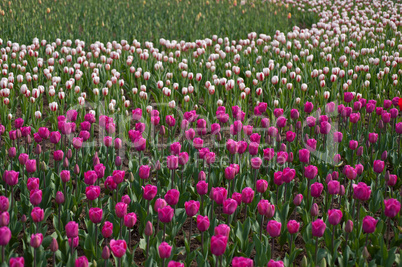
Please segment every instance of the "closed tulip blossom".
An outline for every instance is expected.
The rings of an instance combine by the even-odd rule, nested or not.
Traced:
[[[283,267],[285,266],[283,262],[284,261],[274,261],[272,258],[268,263],[267,267]]]
[[[300,223],[294,220],[289,220],[287,224],[287,228],[289,233],[290,233],[291,237],[290,244],[290,251],[292,251],[293,235],[297,233],[299,231]]]
[[[169,189],[171,190],[168,190],[164,197],[166,201],[170,206],[174,206],[178,203],[180,195],[180,192],[178,190],[174,189]]]
[[[384,200],[384,204],[385,208],[384,213],[387,217],[392,218],[394,218],[399,212],[401,208],[401,205],[399,201],[391,198],[392,199]]]
[[[126,252],[127,248],[127,244],[125,240],[116,240],[112,239],[110,242],[110,248],[114,256],[117,257],[119,262],[119,266],[121,266],[121,259],[124,255]]]
[[[312,223],[312,235],[316,237],[322,237],[326,228],[326,226],[324,222],[320,219],[318,219],[313,222]]]
[[[170,261],[167,266],[168,267],[184,267],[184,264],[179,262],[174,261]]]
[[[219,235],[217,236],[212,236],[211,239],[211,253],[216,256],[220,256],[223,255],[226,249],[228,240],[228,237],[223,235]]]
[[[9,266],[12,267],[24,267],[25,261],[23,257],[13,257],[15,258],[10,258],[9,262]]]
[[[241,257],[234,257],[232,260],[232,267],[252,267],[254,266],[253,261],[252,259]]]
[[[281,223],[274,220],[270,220],[267,225],[267,230],[268,234],[272,237],[278,237],[280,235],[281,229],[282,224]]]
[[[373,233],[375,231],[378,220],[376,220],[372,217],[370,216],[366,216],[365,218],[364,216],[362,227],[364,232],[368,234],[371,233]]]
[[[229,215],[233,214],[236,210],[238,205],[236,200],[230,198],[225,200],[224,199],[223,206],[223,213]]]
[[[162,266],[165,267],[165,259],[169,258],[171,255],[172,248],[168,243],[164,242],[163,242],[159,245],[158,250],[160,258],[162,258]]]
[[[293,202],[295,206],[300,206],[302,202],[303,198],[303,195],[302,194],[298,194],[294,197]]]
[[[257,180],[256,185],[256,191],[262,194],[267,190],[268,186],[268,182],[266,180],[260,179],[261,180]]]
[[[315,198],[321,197],[320,196],[324,188],[323,184],[319,183],[320,182],[316,182],[311,185],[311,196]]]

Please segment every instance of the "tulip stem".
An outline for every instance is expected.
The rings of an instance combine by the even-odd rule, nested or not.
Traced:
[[[391,223],[390,218],[388,218],[387,233],[387,249],[389,249],[391,237],[390,239],[390,231]]]
[[[357,200],[358,201],[357,208],[357,212],[356,223],[357,235],[359,232],[359,220],[360,206],[360,202],[361,201]]]
[[[122,258],[119,258],[118,262],[118,266],[121,267]]]
[[[165,240],[166,228],[166,223],[164,223],[163,232],[162,242],[166,241]]]
[[[200,212],[203,216],[204,212],[203,206],[204,200],[204,195],[201,195],[201,212]]]
[[[309,202],[310,196],[309,198],[310,192],[310,183],[311,181],[308,177],[307,192],[307,197],[306,195],[307,201],[307,207],[311,207],[308,205],[310,204]],[[305,171],[303,170],[302,170],[303,172]]]
[[[274,248],[275,250],[274,245],[275,239],[272,237],[271,253],[271,259],[274,259]]]
[[[120,223],[120,238],[122,238],[122,234],[123,222],[123,218],[121,218]]]
[[[190,217],[190,229],[188,237],[189,249],[191,246],[191,239],[192,225],[192,217]]]
[[[147,244],[146,253],[146,259],[148,259],[149,249],[149,236],[147,236],[146,239]]]
[[[56,266],[56,259],[55,252],[53,252],[53,266]]]
[[[316,237],[316,244],[315,257],[316,265],[318,265],[318,256],[317,258],[318,254],[318,237]]]
[[[368,238],[369,234],[367,232],[366,237],[365,247],[367,248],[368,242]]]
[[[378,189],[378,187],[377,187],[380,174],[378,172],[377,174],[375,186],[375,189]]]
[[[14,200],[13,193],[13,186],[11,186],[11,205],[10,206],[12,211],[14,207],[13,204],[13,198]]]
[[[262,232],[264,220],[264,215],[262,215],[260,226],[260,231],[259,236],[261,240],[262,234]]]
[[[334,246],[334,242],[335,230],[335,225],[333,225],[332,240],[332,245],[334,256],[335,256],[336,251]]]
[[[95,226],[95,257],[97,254],[97,250],[98,242],[97,244],[98,231],[98,227],[96,223]]]
[[[174,187],[174,171],[172,168],[171,179],[171,189],[175,188]]]
[[[290,243],[289,256],[292,252],[292,248],[293,240],[293,234],[289,235],[291,236]]]
[[[247,217],[247,209],[248,207],[246,203],[245,205],[245,218],[244,218],[246,221]]]
[[[38,249],[34,248],[34,265],[32,266],[36,267],[36,260],[37,256],[36,253],[37,255],[36,250]],[[3,249],[2,254],[3,252],[3,258],[4,256],[4,246],[2,247]]]
[[[5,252],[5,248],[6,247],[2,246],[2,258],[1,262],[3,263],[4,262]]]
[[[204,253],[204,232],[201,232],[201,248]]]
[[[254,190],[256,190],[257,192],[256,184],[258,172],[258,169],[255,170],[254,179]]]
[[[59,229],[62,229],[61,224],[61,206],[59,203],[58,214],[58,225]]]
[[[162,258],[162,267],[165,267],[165,258]]]

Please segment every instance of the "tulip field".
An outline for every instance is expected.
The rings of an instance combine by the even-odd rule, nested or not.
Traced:
[[[234,0],[170,1],[109,1],[29,0],[23,1],[1,1],[0,6],[0,220],[0,266],[160,266],[164,267],[197,266],[269,267],[278,266],[401,266],[402,231],[401,202],[402,153],[402,87],[399,81],[402,70],[402,1],[381,0],[367,1],[314,0],[238,1]]]

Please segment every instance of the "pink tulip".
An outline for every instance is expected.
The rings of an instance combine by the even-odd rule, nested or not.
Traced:
[[[34,190],[30,191],[30,201],[33,206],[37,206],[41,203],[42,199],[42,190]]]
[[[399,212],[401,208],[401,205],[399,201],[391,198],[392,199],[384,200],[384,202],[385,208],[384,213],[387,217],[392,218],[396,216]]]
[[[113,232],[113,224],[111,222],[107,221],[106,220],[103,226],[102,231],[101,231],[104,238],[108,238],[112,236]]]
[[[25,262],[23,257],[13,257],[15,258],[10,258],[9,262],[9,266],[12,267],[24,267]]]
[[[298,223],[298,222],[294,220],[290,220],[287,224],[287,228],[290,234],[295,234],[299,231],[300,223]]]
[[[165,207],[158,209],[158,216],[159,220],[163,223],[167,223],[171,222],[172,219],[174,215],[174,209],[169,206],[165,206]]]
[[[333,180],[328,183],[328,192],[330,195],[334,195],[339,194],[340,190],[340,185],[339,181]]]
[[[135,213],[133,212],[131,213],[129,213],[124,216],[124,225],[128,228],[133,228],[137,221],[137,217]]]
[[[98,186],[94,186],[93,185],[86,187],[85,192],[85,193],[88,200],[92,201],[98,198],[100,194],[100,187]]]
[[[44,217],[44,210],[38,207],[34,207],[31,212],[32,221],[35,222],[39,222],[43,221]]]
[[[200,205],[199,201],[190,200],[190,201],[185,202],[185,209],[187,216],[191,217],[198,213]]]
[[[110,242],[110,248],[112,251],[114,256],[118,258],[119,258],[123,257],[126,252],[127,248],[127,244],[125,240],[116,240],[112,239]]]
[[[237,208],[238,205],[236,200],[229,198],[230,199],[226,199],[223,203],[223,213],[229,215],[233,214]]]
[[[39,248],[41,246],[43,239],[43,235],[42,233],[38,233],[36,234],[32,234],[31,236],[30,245],[34,248]]]
[[[278,237],[280,235],[281,229],[281,223],[274,220],[270,220],[267,225],[267,230],[268,234],[272,237]]]
[[[284,261],[275,261],[272,259],[271,259],[268,264],[267,267],[283,267],[285,266],[283,262]]]
[[[328,210],[328,220],[331,225],[335,225],[339,224],[342,219],[343,215],[341,210],[335,209],[331,209],[333,210]]]
[[[9,200],[8,198],[4,196],[0,196],[0,212],[3,212],[8,211],[9,207]]]
[[[170,257],[171,255],[172,248],[168,243],[164,242],[163,242],[159,245],[158,250],[160,258],[165,259]]]
[[[89,211],[89,219],[90,219],[92,223],[97,224],[101,222],[102,220],[103,214],[103,210],[99,208],[91,208]]]
[[[174,261],[170,261],[167,266],[168,267],[184,267],[184,264],[183,264],[179,262]]]
[[[376,228],[376,223],[377,225],[378,220],[376,220],[372,217],[371,216],[367,216],[365,217],[364,217],[362,225],[363,231],[368,234],[374,232]]]
[[[228,225],[224,224],[219,224],[221,225],[216,226],[214,230],[214,232],[215,236],[219,236],[221,235],[225,236],[229,238],[230,232],[230,227]]]
[[[119,170],[114,170],[112,174],[113,180],[116,184],[119,184],[123,182],[124,181],[125,171]]]
[[[252,259],[241,257],[234,257],[232,260],[232,267],[252,267],[254,266],[253,261]]]
[[[257,180],[256,185],[256,191],[262,194],[263,193],[267,190],[268,186],[268,182],[266,180],[260,179],[261,180]]]
[[[312,223],[312,235],[316,237],[322,237],[326,228],[326,226],[324,222],[320,219],[318,219],[313,222]]]
[[[149,201],[153,199],[156,196],[157,192],[157,187],[149,184],[144,187],[143,188],[144,193],[143,194],[143,198]]]
[[[67,237],[70,238],[74,238],[78,236],[78,223],[74,222],[75,221],[71,221],[67,223],[65,227]]]
[[[200,232],[204,232],[207,231],[210,225],[210,222],[208,216],[206,216],[198,215],[197,218],[197,227]]]
[[[227,244],[228,240],[228,237],[223,235],[219,235],[221,236],[212,236],[211,239],[211,253],[216,256],[220,256],[223,255],[226,249]]]
[[[293,202],[295,206],[300,206],[303,199],[303,195],[301,194],[297,194],[294,198]]]
[[[178,203],[180,195],[180,192],[178,190],[174,189],[169,189],[171,190],[168,190],[164,197],[166,201],[169,205],[174,206]]]
[[[151,170],[150,166],[146,165],[142,165],[141,167],[140,165],[139,172],[139,177],[142,179],[148,179],[150,174],[150,168]]]
[[[375,160],[373,164],[373,168],[374,172],[376,172],[378,174],[383,172],[385,165],[384,166],[384,161],[379,160]]]
[[[353,184],[353,186],[354,198],[364,201],[368,200],[370,198],[371,192],[370,187],[365,184],[366,183],[360,182],[356,185],[357,184]]]

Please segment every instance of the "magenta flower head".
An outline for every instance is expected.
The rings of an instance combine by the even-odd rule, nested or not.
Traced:
[[[328,220],[331,225],[335,225],[339,224],[342,219],[343,215],[341,210],[335,209],[331,209],[333,210],[328,210]]]
[[[326,228],[326,224],[320,219],[318,219],[313,222],[312,223],[312,235],[316,237],[322,237],[324,233]]]
[[[102,220],[103,214],[103,210],[100,208],[91,208],[89,211],[89,217],[92,223],[97,224],[101,222]]]
[[[242,190],[242,202],[248,204],[252,202],[254,195],[254,190],[249,187],[247,187]]]
[[[335,195],[340,193],[340,185],[339,181],[333,180],[329,182],[327,186],[328,186],[328,193],[331,195]]]
[[[119,184],[123,182],[124,181],[125,171],[121,170],[114,170],[112,174],[113,180],[116,184]]]
[[[328,135],[331,130],[331,125],[330,123],[326,121],[322,121],[320,124],[320,133],[326,135],[327,133]]]
[[[27,183],[27,187],[29,191],[36,190],[40,189],[39,188],[39,178],[38,178],[30,177],[32,178],[28,178]]]
[[[369,133],[369,137],[368,135],[369,139],[368,137],[369,142],[373,144],[377,142],[378,136],[378,134],[376,133]]]
[[[144,187],[143,188],[144,193],[143,194],[143,198],[149,201],[153,199],[156,196],[157,192],[157,187],[149,184]]]
[[[311,185],[311,196],[315,198],[318,198],[321,194],[323,190],[324,187],[321,183],[317,182],[316,182]]]
[[[35,222],[39,222],[43,221],[44,217],[44,210],[38,207],[34,207],[31,212],[32,221]]]
[[[208,216],[206,216],[198,215],[197,218],[197,227],[200,232],[204,232],[207,231],[210,225],[210,222]]]
[[[174,206],[178,203],[180,195],[180,192],[178,190],[174,189],[169,189],[171,190],[168,190],[164,197],[166,201],[169,205]]]
[[[315,178],[317,176],[318,172],[318,168],[315,166],[313,165],[309,165],[304,167],[304,174],[306,178],[310,179],[310,180]]]
[[[110,242],[110,248],[112,251],[114,256],[118,258],[119,258],[123,257],[126,252],[127,248],[127,245],[125,240],[116,240],[112,239]]]
[[[76,149],[80,149],[82,147],[84,139],[83,141],[83,138],[79,137],[74,137],[72,141],[73,147]]]
[[[160,258],[165,259],[170,257],[171,255],[172,248],[167,242],[163,242],[159,245],[158,250]]]
[[[123,195],[121,198],[121,202],[123,202],[127,204],[128,206],[131,202],[131,200],[129,196],[130,195]]]
[[[25,164],[26,168],[26,170],[28,173],[32,173],[36,172],[36,160],[34,159],[30,160],[27,160]]]
[[[30,201],[33,206],[37,206],[41,203],[42,199],[42,190],[37,190],[39,189],[30,191]]]
[[[174,261],[170,261],[167,266],[168,267],[184,267],[185,265],[179,262]]]
[[[127,204],[123,202],[118,202],[115,206],[115,212],[117,217],[120,218],[124,218],[124,217],[127,213]]]
[[[137,217],[135,213],[133,212],[131,213],[129,213],[124,216],[124,225],[128,228],[133,228],[137,221]]]
[[[368,186],[363,182],[359,182],[356,186],[356,184],[353,184],[353,188],[354,198],[355,198],[362,201],[366,201],[370,199],[371,191],[370,187]]]
[[[98,186],[94,186],[93,185],[86,187],[85,192],[85,193],[88,200],[92,201],[98,198],[100,194],[100,187]]]
[[[0,246],[6,246],[9,242],[11,238],[11,233],[10,229],[6,226],[2,226],[4,227],[0,227]]]
[[[8,150],[8,154],[9,158],[14,158],[16,155],[16,148],[14,147],[10,147]]]
[[[199,149],[201,149],[203,146],[203,140],[200,138],[194,138],[193,140],[193,144],[194,148]]]
[[[110,222],[109,221],[105,221],[105,222],[102,228],[102,231],[101,231],[104,238],[108,238],[112,236],[113,232],[113,224]]]
[[[296,136],[296,133],[291,131],[288,131],[286,134],[286,141],[289,142],[293,142]]]
[[[177,169],[178,167],[178,157],[173,155],[171,155],[167,157],[167,165],[168,169],[173,170]]]
[[[258,209],[259,214],[265,216],[268,212],[269,209],[271,209],[271,205],[269,201],[264,199],[261,199],[258,204],[257,207],[257,211]]]
[[[375,160],[373,164],[373,168],[374,172],[376,172],[378,174],[383,172],[385,166],[384,161],[379,160]]]
[[[150,168],[151,170],[150,166],[146,165],[143,165],[139,167],[139,177],[142,179],[148,179],[150,174]]]
[[[185,202],[185,209],[187,216],[191,217],[195,215],[199,210],[200,205],[199,201],[190,200],[190,201]]]
[[[29,155],[24,153],[21,153],[18,157],[19,162],[21,165],[25,165],[26,161],[29,159]]]
[[[172,219],[174,215],[174,210],[170,206],[166,206],[162,208],[159,208],[157,212],[158,212],[158,216],[159,220],[163,223],[167,223],[171,222]]]
[[[257,155],[258,153],[259,144],[255,142],[251,142],[249,146],[249,154],[253,156]]]
[[[42,139],[48,139],[50,134],[49,129],[45,127],[41,127],[38,129],[38,133]]]
[[[368,234],[374,232],[376,228],[376,223],[377,225],[378,220],[376,220],[372,217],[371,216],[367,216],[365,217],[364,217],[362,225],[363,231]]]
[[[272,237],[278,237],[280,235],[281,229],[281,223],[274,220],[270,220],[267,225],[267,230],[268,234]]]
[[[262,163],[262,161],[260,157],[257,157],[253,158],[249,161],[251,161],[251,167],[254,169],[259,169]]]
[[[226,147],[229,152],[229,153],[233,155],[237,153],[238,149],[238,145],[237,142],[231,139],[229,139],[226,143]]]
[[[106,168],[103,164],[97,164],[94,166],[94,170],[97,175],[98,180],[99,179],[104,177]]]
[[[225,178],[228,180],[233,180],[236,174],[236,170],[232,167],[230,166],[226,168],[225,171]]]
[[[82,256],[78,258],[75,261],[75,267],[88,267],[89,265],[89,264],[88,260],[86,256]]]
[[[302,194],[298,194],[294,197],[293,202],[295,206],[300,206],[302,202],[303,198],[303,195]]]
[[[49,138],[50,141],[51,143],[55,144],[59,143],[59,142],[61,139],[61,135],[59,131],[55,131],[50,134],[50,139],[49,136],[49,134],[47,138],[43,138],[41,135],[42,139],[45,139]],[[39,134],[40,136],[40,131]]]
[[[268,263],[267,267],[283,267],[285,266],[283,262],[284,261],[274,261],[272,258]]]
[[[43,239],[43,235],[42,233],[38,233],[36,234],[32,234],[31,236],[30,245],[34,248],[39,248],[41,246]]]
[[[176,143],[172,143],[170,146],[170,151],[172,154],[173,155],[178,155],[181,151],[181,146],[180,142],[174,142]]]
[[[349,149],[354,150],[356,150],[358,146],[358,142],[354,140],[350,140],[349,143]]]
[[[352,220],[348,220],[345,225],[345,232],[350,233],[353,231],[353,222]]]
[[[18,180],[19,172],[16,172],[12,170],[10,171],[5,171],[4,174],[4,179],[7,184],[7,185],[12,186],[16,186],[14,185],[18,184]]]
[[[282,116],[278,118],[276,122],[276,126],[279,128],[283,128],[286,127],[287,119],[284,117]]]
[[[96,172],[91,170],[92,171],[88,171],[84,173],[84,183],[88,185],[92,185],[95,184],[95,183],[98,178]]]
[[[213,195],[212,199],[219,205],[222,205],[224,200],[228,199],[227,198],[227,192],[226,188],[221,187],[217,187],[212,190],[211,191]]]
[[[310,114],[313,110],[314,106],[313,103],[307,101],[304,106],[304,112],[308,114]]]
[[[9,207],[9,200],[8,198],[4,196],[0,196],[0,212],[3,212],[8,211]]]
[[[392,199],[384,200],[385,209],[384,212],[387,217],[392,218],[396,216],[399,212],[401,208],[401,205],[399,201],[391,198]]]
[[[8,226],[8,225],[10,221],[10,216],[8,212],[6,211],[1,213],[0,214],[0,227],[7,226]]]
[[[267,148],[263,150],[264,156],[263,155],[264,160],[270,161],[274,158],[275,154],[275,153],[274,149],[270,148]]]
[[[253,260],[248,258],[240,257],[234,257],[232,260],[232,267],[253,267]]]
[[[334,132],[333,136],[333,140],[335,143],[339,143],[342,142],[343,136],[342,132]]]
[[[261,180],[257,180],[256,185],[256,191],[260,193],[264,193],[267,190],[268,186],[268,182],[266,180],[260,179]]]
[[[230,198],[223,201],[223,213],[229,215],[233,214],[236,211],[238,204],[236,200]]]
[[[78,223],[74,222],[75,221],[71,221],[67,223],[65,227],[67,237],[70,238],[74,238],[78,236]]]
[[[12,257],[14,258],[10,258],[9,262],[9,266],[12,267],[24,267],[25,262],[23,257]]]
[[[186,165],[189,159],[189,156],[187,152],[182,152],[180,153],[179,154],[178,159],[178,163],[182,166]]]
[[[230,227],[228,225],[224,224],[221,224],[219,225],[214,228],[214,232],[215,236],[219,236],[221,235],[225,236],[229,238],[230,231]]]
[[[196,186],[197,193],[200,195],[206,195],[208,192],[208,183],[206,183],[206,182],[202,180],[198,182]]]
[[[311,216],[315,217],[316,216],[318,215],[319,211],[319,209],[317,203],[313,203],[312,208],[311,206],[310,212]]]
[[[216,256],[220,256],[223,255],[226,249],[228,240],[228,237],[223,235],[218,235],[220,236],[212,236],[211,239],[211,253]]]
[[[62,170],[60,173],[60,177],[63,183],[67,183],[70,179],[70,171],[66,170]]]
[[[289,222],[287,224],[287,228],[290,234],[294,234],[298,232],[299,231],[300,223],[296,222],[298,221],[293,220],[289,220]]]

